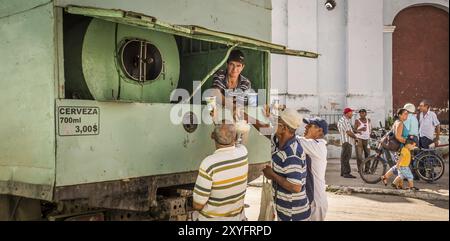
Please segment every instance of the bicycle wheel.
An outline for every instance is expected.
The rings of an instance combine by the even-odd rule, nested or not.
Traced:
[[[385,174],[387,168],[387,164],[386,163],[380,156],[376,155],[372,155],[361,162],[359,169],[359,173],[364,182],[371,184],[375,184],[381,181],[381,176]]]
[[[420,178],[428,182],[433,182],[439,179],[443,176],[445,169],[445,165],[443,160],[438,154],[431,152],[426,152],[422,154],[420,154],[417,158],[416,156],[415,167],[415,171],[419,178]]]

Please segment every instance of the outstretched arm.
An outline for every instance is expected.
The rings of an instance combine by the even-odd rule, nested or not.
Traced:
[[[269,130],[271,127],[270,123],[263,123],[257,119],[250,116],[245,112],[244,113],[244,118],[247,122],[252,124],[259,132],[262,132],[262,128],[263,129]],[[270,117],[270,113],[268,109],[268,106],[265,106],[263,112],[264,110],[264,114],[266,117]],[[262,133],[265,137],[270,138],[270,137],[272,133]]]

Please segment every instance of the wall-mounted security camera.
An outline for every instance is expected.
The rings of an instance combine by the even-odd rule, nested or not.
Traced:
[[[336,3],[335,0],[327,0],[325,3],[325,5],[326,9],[330,11],[334,9],[336,7]]]

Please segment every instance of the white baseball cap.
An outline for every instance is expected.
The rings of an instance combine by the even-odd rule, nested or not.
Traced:
[[[296,110],[287,108],[285,110],[281,111],[280,115],[279,115],[282,120],[291,128],[296,130],[297,129],[300,127],[302,117],[301,116]]]
[[[403,108],[407,110],[408,112],[413,113],[414,113],[416,109],[414,105],[415,104],[408,103],[406,104],[405,104]]]

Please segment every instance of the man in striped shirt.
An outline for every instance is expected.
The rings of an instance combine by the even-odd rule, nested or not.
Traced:
[[[232,102],[240,101],[243,106],[245,99],[246,101],[244,92],[245,92],[251,89],[251,84],[250,80],[243,76],[241,73],[245,67],[244,54],[239,50],[233,50],[230,55],[227,61],[227,69],[217,71],[213,76],[213,83],[212,88],[219,90],[220,94],[216,94],[222,101],[221,103],[225,106],[226,102],[230,102],[229,107]]]
[[[272,181],[274,192],[278,220],[285,221],[305,221],[310,219],[311,210],[306,193],[306,178],[307,174],[306,159],[306,155],[303,150],[295,135],[295,131],[299,128],[301,116],[294,109],[286,109],[280,113],[278,120],[276,132],[272,139],[275,145],[272,156],[272,167],[268,166],[263,170],[264,175]]]
[[[216,151],[201,162],[193,196],[193,205],[194,209],[200,211],[195,213],[199,218],[193,217],[194,220],[205,221],[242,221],[245,217],[244,212],[244,200],[247,186],[248,164],[247,149],[242,145],[235,146],[236,130],[234,124],[227,124],[224,121],[216,126],[211,136],[215,141]]]
[[[353,131],[351,124],[351,120],[353,115],[353,110],[349,108],[345,108],[343,116],[340,119],[337,126],[340,133],[342,146],[341,149],[341,176],[345,178],[357,178],[351,174],[350,161],[352,153],[352,147],[355,143],[356,136]]]

